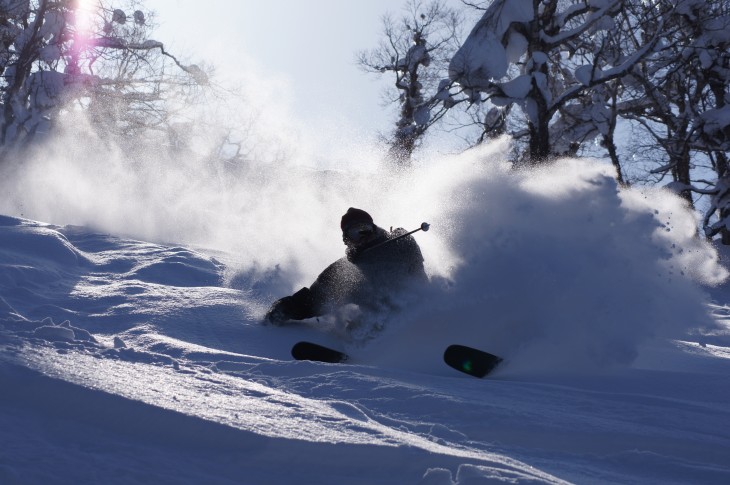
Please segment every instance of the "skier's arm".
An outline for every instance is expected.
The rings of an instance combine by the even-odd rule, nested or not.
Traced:
[[[274,324],[280,324],[287,320],[300,320],[317,316],[314,299],[310,289],[306,287],[304,287],[292,295],[280,299],[273,303],[266,315],[265,320]]]

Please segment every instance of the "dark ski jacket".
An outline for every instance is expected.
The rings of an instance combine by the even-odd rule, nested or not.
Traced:
[[[359,248],[347,247],[346,256],[329,265],[309,287],[304,287],[292,295],[279,299],[273,305],[265,317],[269,322],[278,323],[288,320],[299,320],[323,315],[347,303],[354,303],[366,308],[376,310],[391,306],[391,296],[412,282],[424,282],[428,281],[423,264],[424,260],[417,242],[410,235],[393,242],[382,244],[386,241],[408,233],[405,229],[399,228],[389,232],[376,226],[376,238],[367,245]]]

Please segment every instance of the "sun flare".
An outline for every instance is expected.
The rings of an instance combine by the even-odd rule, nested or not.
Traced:
[[[76,16],[76,26],[79,33],[88,34],[91,29],[93,21],[93,15],[95,8],[96,0],[77,0],[76,5],[75,18]]]

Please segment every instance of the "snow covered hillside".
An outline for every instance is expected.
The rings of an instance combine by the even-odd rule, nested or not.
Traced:
[[[110,232],[108,218],[86,218],[83,226],[46,224],[17,216],[6,200],[0,228],[0,484],[110,483],[201,484],[400,484],[461,485],[483,483],[728,483],[730,476],[730,297],[724,284],[727,273],[715,249],[693,237],[696,221],[675,196],[659,191],[619,190],[605,165],[571,160],[532,174],[510,171],[493,147],[451,159],[448,178],[435,166],[373,193],[366,178],[347,181],[349,193],[336,178],[308,188],[303,180],[296,195],[306,202],[293,205],[293,192],[249,191],[243,198],[266,200],[241,216],[256,224],[225,223],[219,214],[232,199],[207,198],[202,210],[192,206],[176,220],[175,245],[147,231],[161,212],[152,203],[145,213],[135,204],[113,217],[127,221],[136,237]],[[388,315],[369,315],[356,308],[306,324],[274,327],[259,324],[269,301],[311,282],[324,265],[341,256],[337,220],[349,205],[369,210],[379,224],[415,227],[424,220],[432,224],[431,232],[418,234],[432,283],[400,297],[401,311]],[[444,347],[459,342],[502,355],[506,361],[486,380],[457,373],[440,362]],[[289,349],[298,340],[310,340],[346,350],[353,358],[346,366],[292,361]],[[48,198],[25,204],[26,214],[45,214],[56,224],[67,224],[61,214],[73,214],[73,191],[47,185]],[[344,318],[360,323],[355,330],[344,329]]]

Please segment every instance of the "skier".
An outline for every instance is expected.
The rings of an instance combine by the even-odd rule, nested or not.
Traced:
[[[342,237],[346,247],[346,256],[329,265],[309,287],[304,287],[292,295],[275,301],[265,316],[265,322],[277,325],[289,320],[301,320],[325,314],[345,304],[352,303],[375,310],[394,306],[390,296],[411,283],[428,281],[423,264],[424,260],[419,247],[414,238],[409,235],[392,242],[387,242],[407,233],[403,228],[388,231],[375,225],[371,216],[363,210],[350,207],[341,220]]]

